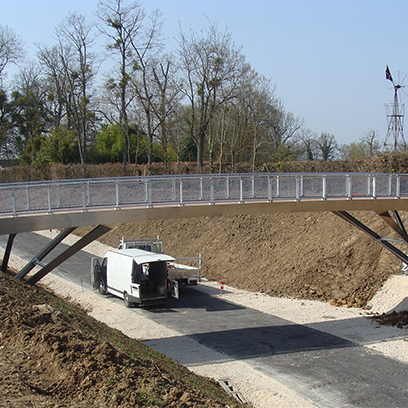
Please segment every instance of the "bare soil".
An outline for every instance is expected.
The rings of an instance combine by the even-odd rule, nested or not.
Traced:
[[[38,287],[30,287],[0,272],[0,370],[2,378],[0,385],[0,406],[9,408],[34,407],[60,408],[67,407],[83,408],[96,407],[100,408],[115,407],[190,407],[197,408],[237,406],[234,400],[225,394],[219,385],[194,374],[179,364],[112,329],[96,321],[79,308],[58,298]]]
[[[164,251],[172,256],[179,257],[197,256],[201,252],[203,263],[203,276],[211,280],[218,281],[237,288],[265,293],[273,296],[326,301],[334,305],[344,305],[354,307],[365,307],[369,301],[390,275],[401,273],[401,261],[372,239],[332,213],[303,213],[299,214],[276,214],[229,216],[214,218],[197,218],[193,219],[149,221],[117,225],[100,239],[104,243],[116,247],[121,238],[154,238],[158,235],[164,243]],[[390,238],[399,238],[375,213],[360,212],[353,215],[381,235]]]

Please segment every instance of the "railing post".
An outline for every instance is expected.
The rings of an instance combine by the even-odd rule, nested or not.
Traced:
[[[176,199],[176,180],[173,176],[172,181],[172,201],[175,201]]]
[[[152,201],[152,185],[151,180],[148,180],[147,183],[146,187],[147,189],[148,207],[152,207],[153,206]]]
[[[60,188],[60,183],[58,183],[56,184],[57,198],[57,206],[58,208],[61,207],[61,203]]]
[[[26,201],[27,205],[26,206],[26,210],[29,210],[30,208],[30,202],[29,187],[27,186],[25,190],[26,190]]]
[[[120,204],[119,186],[119,181],[117,180],[115,180],[115,208],[118,209]]]
[[[86,211],[86,196],[85,187],[84,183],[81,183],[82,199],[83,203],[82,207],[82,211]]]
[[[390,196],[391,198],[392,192],[392,181],[393,177],[391,173],[388,177],[388,196]]]
[[[210,183],[210,204],[214,205],[213,204],[215,203],[214,194],[214,180],[211,176]]]
[[[268,176],[268,202],[272,202],[272,180],[270,176]]]
[[[16,201],[15,193],[15,189],[13,186],[12,191],[12,198],[13,212],[13,216],[17,216]]]
[[[51,213],[51,200],[50,191],[50,187],[48,184],[47,191],[48,209],[48,213]]]
[[[251,178],[251,198],[255,198],[255,178],[253,175]]]
[[[298,201],[300,200],[300,178],[299,176],[295,176],[295,200]]]
[[[240,192],[240,201],[238,202],[243,203],[243,182],[242,177],[239,178]]]
[[[394,198],[399,199],[400,197],[401,191],[400,176],[401,175],[397,175],[396,178],[396,197]]]
[[[226,199],[230,199],[230,191],[229,176],[227,176],[226,181]]]
[[[199,200],[203,200],[203,180],[201,176],[200,178],[200,195]]]
[[[346,195],[348,199],[352,199],[352,192],[351,194],[352,186],[352,179],[350,175],[347,175],[346,178]]]
[[[183,181],[180,177],[179,181],[180,197],[180,201],[179,205],[184,205],[183,200]]]
[[[371,175],[372,179],[372,198],[374,199],[378,198],[376,196],[376,177],[375,175]]]
[[[322,200],[327,200],[327,179],[326,175],[323,175],[322,178]]]
[[[277,198],[280,197],[280,176],[277,176],[276,179],[276,196]]]

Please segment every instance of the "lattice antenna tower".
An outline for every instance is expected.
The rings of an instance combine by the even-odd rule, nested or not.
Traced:
[[[407,75],[406,74],[401,82],[398,77],[398,82],[395,82],[392,76],[388,66],[387,66],[385,71],[386,79],[391,81],[393,85],[394,91],[394,98],[393,103],[385,104],[387,122],[388,128],[384,144],[386,148],[388,140],[393,142],[393,148],[395,151],[401,148],[406,148],[406,143],[404,137],[404,122],[405,104],[401,102],[400,97],[399,99],[398,91],[403,91],[403,83]]]

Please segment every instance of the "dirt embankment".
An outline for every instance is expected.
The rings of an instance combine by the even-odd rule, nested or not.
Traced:
[[[322,300],[337,305],[364,307],[391,274],[400,273],[402,263],[393,255],[376,242],[332,213],[302,213],[298,214],[282,214],[227,216],[216,218],[204,218],[150,221],[117,225],[100,240],[110,246],[117,246],[121,238],[153,238],[159,235],[165,246],[165,252],[177,257],[195,256],[201,252],[203,260],[203,274],[206,278],[217,281],[223,281],[227,284],[238,288],[265,293],[274,296]],[[354,213],[354,215],[382,236],[393,238],[397,238],[391,229],[374,213]]]
[[[233,399],[228,397],[217,384],[195,375],[179,364],[149,349],[145,346],[96,321],[80,309],[51,295],[40,288],[27,286],[0,272],[0,370],[1,374],[0,391],[0,406],[12,408],[28,407],[57,408],[121,407],[125,408],[160,407],[199,408],[236,406]]]

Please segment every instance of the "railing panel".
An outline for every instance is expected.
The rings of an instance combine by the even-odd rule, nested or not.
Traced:
[[[279,175],[281,176],[276,177],[276,199],[296,199],[296,186],[297,180],[295,176]]]
[[[408,174],[331,173],[323,174],[301,173],[259,174],[188,175],[132,177],[97,179],[69,180],[5,184],[0,186],[0,213],[14,216],[21,213],[58,211],[81,208],[81,210],[103,207],[119,208],[123,206],[151,206],[165,204],[205,203],[212,204],[228,201],[233,202],[289,200],[316,199],[360,199],[393,197],[397,198],[408,197]]]
[[[49,201],[48,197],[49,187],[47,186],[41,185],[39,186],[30,186],[18,188],[15,189],[16,208],[17,212],[20,211],[47,211],[49,208]]]
[[[202,180],[202,186],[200,178],[180,178],[182,181],[182,185],[179,181],[179,190],[182,189],[182,202],[196,202],[204,200],[204,196],[208,200],[209,193],[206,190],[208,189],[207,180],[205,179]]]
[[[347,175],[336,175],[326,174],[326,180],[327,198],[346,198],[350,196],[349,188],[351,187],[351,178]]]
[[[311,199],[320,199],[324,198],[323,185],[323,177],[319,177],[306,175],[304,176],[299,176],[300,194],[300,198]]]
[[[80,182],[70,183],[66,183],[60,182],[53,186],[55,193],[60,196],[59,204],[55,207],[56,209],[61,208],[82,208],[86,205],[91,201],[87,195],[86,187],[87,183]],[[101,194],[97,199],[101,199]],[[95,200],[96,204],[99,202]]]
[[[254,188],[253,192],[254,194],[252,198],[259,200],[268,200],[268,179],[267,175],[263,176],[257,177],[254,177],[253,182],[254,180]]]
[[[375,197],[390,197],[395,196],[396,192],[396,175],[386,174],[375,174],[373,180],[375,192]]]
[[[12,189],[10,188],[0,188],[0,213],[13,213],[14,211],[14,204],[13,206],[14,201],[13,197],[14,193]]]
[[[110,193],[111,195],[110,199],[114,200],[115,205],[125,205],[138,204],[142,205],[149,201],[149,192],[146,180],[142,179],[126,179],[122,180],[118,180],[116,184],[112,187]]]
[[[180,202],[180,181],[173,178],[166,178],[162,179],[150,180],[151,192],[151,196],[152,202],[161,203],[176,203]],[[134,195],[139,203],[139,199],[141,191],[139,191],[146,187],[140,184],[145,184],[149,181],[145,181],[142,183],[134,183]]]
[[[408,197],[408,176],[406,175],[398,175],[398,178],[396,175],[395,179],[399,178],[400,190],[400,197]],[[397,184],[397,179],[396,182]]]

